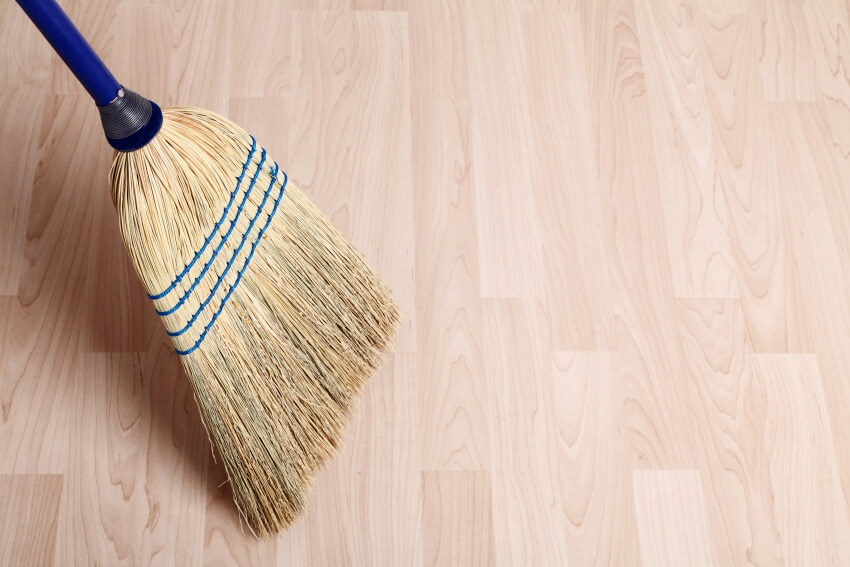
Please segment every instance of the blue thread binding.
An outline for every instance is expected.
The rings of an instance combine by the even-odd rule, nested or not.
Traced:
[[[191,261],[169,286],[166,290],[158,294],[152,295],[148,294],[148,298],[152,300],[160,299],[172,291],[175,287],[189,271],[202,254],[226,218],[230,208],[240,187],[245,174],[246,173],[256,149],[256,139],[251,135],[252,146],[241,173],[238,177],[236,187],[232,193],[229,202],[225,208],[221,218],[215,226],[209,237],[205,241],[200,249]]]
[[[169,315],[177,310],[191,294],[203,278],[232,232],[250,195],[261,172],[266,156],[265,149],[262,149],[261,160],[249,186],[226,233],[219,244],[213,252],[209,260],[204,266],[200,274],[184,294],[172,308],[164,311],[157,310],[157,314],[161,316]]]
[[[280,193],[271,212],[268,216],[265,224],[259,233],[257,239],[252,246],[250,252],[230,289],[223,299],[219,308],[201,334],[196,342],[191,348],[182,351],[178,349],[176,351],[178,355],[185,356],[197,349],[221,313],[229,298],[239,283],[243,274],[251,260],[256,249],[262,237],[270,225],[271,221],[277,210],[284,193],[288,180],[288,175],[284,172],[284,180],[281,187]],[[276,173],[278,165],[275,163]]]
[[[218,280],[209,293],[205,301],[201,304],[193,315],[184,326],[178,331],[167,331],[167,334],[172,337],[180,336],[188,330],[194,323],[209,303],[214,297],[219,287],[222,283],[244,245],[248,240],[251,231],[258,218],[259,218],[276,181],[277,181],[278,167],[275,163],[275,168],[272,174],[272,178],[269,187],[265,193],[263,200],[257,210],[257,214],[251,221],[242,238],[238,247],[220,275]]]

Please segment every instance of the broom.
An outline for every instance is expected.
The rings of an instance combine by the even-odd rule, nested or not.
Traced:
[[[126,250],[174,344],[193,389],[202,418],[227,471],[237,506],[256,535],[263,539],[292,523],[305,506],[305,494],[320,466],[333,455],[357,393],[382,360],[382,351],[391,345],[400,314],[388,290],[365,263],[361,255],[293,183],[254,138],[232,122],[212,112],[192,107],[163,108],[119,84],[54,0],[16,0],[93,98],[108,142],[116,150],[110,173],[111,192]]]

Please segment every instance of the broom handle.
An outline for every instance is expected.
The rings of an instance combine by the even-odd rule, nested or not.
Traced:
[[[16,0],[20,6],[87,91],[98,106],[106,106],[116,98],[121,87],[119,83],[55,0]]]
[[[163,120],[161,109],[153,102],[132,91],[121,86],[55,0],[15,0],[92,97],[98,109],[107,140],[113,148],[125,152],[137,150],[151,141],[160,130]]]

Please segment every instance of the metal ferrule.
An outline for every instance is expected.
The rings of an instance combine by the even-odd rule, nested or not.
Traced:
[[[103,128],[107,138],[116,140],[126,138],[137,132],[149,122],[153,111],[151,101],[133,91],[122,87],[115,99],[105,106],[98,106]]]

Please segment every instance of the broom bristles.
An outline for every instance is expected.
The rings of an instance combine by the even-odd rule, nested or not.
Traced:
[[[264,538],[290,524],[305,507],[305,494],[322,464],[333,455],[359,389],[380,364],[383,350],[390,346],[400,316],[388,290],[354,248],[315,206],[298,190],[266,152],[241,128],[212,112],[186,107],[164,108],[162,131],[146,146],[132,153],[117,153],[110,174],[112,194],[126,248],[174,343],[190,380],[204,422],[227,471],[237,505],[258,537]]]

